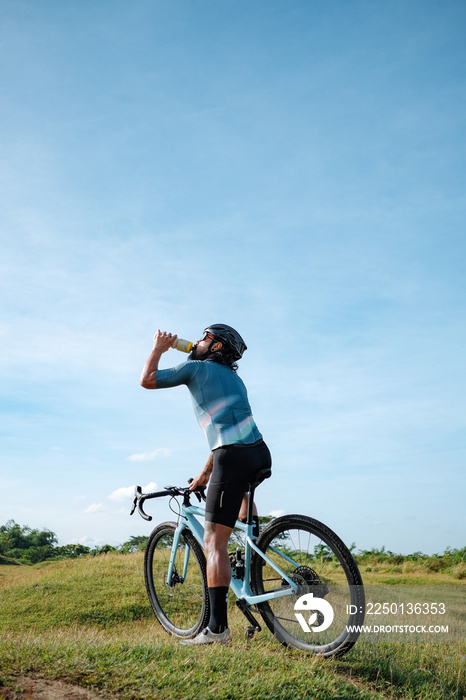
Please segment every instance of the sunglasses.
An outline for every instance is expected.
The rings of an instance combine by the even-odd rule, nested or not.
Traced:
[[[207,339],[212,340],[214,340],[214,336],[211,333],[205,332],[202,338],[201,337],[201,342]]]

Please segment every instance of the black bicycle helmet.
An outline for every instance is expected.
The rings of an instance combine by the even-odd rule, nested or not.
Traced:
[[[235,360],[240,360],[247,347],[244,341],[238,332],[233,328],[225,324],[213,324],[205,328],[204,332],[211,333],[215,340],[220,341],[232,351]]]

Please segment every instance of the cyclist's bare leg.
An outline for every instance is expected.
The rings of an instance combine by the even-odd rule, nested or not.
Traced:
[[[210,522],[206,522],[204,538],[204,543],[207,565],[207,587],[229,586],[231,575],[231,566],[228,554],[227,546],[232,530],[232,528],[216,523]]]
[[[227,608],[228,588],[231,576],[231,566],[228,554],[227,546],[233,528],[220,524],[207,521],[205,529],[204,538],[204,544],[206,555],[207,582],[210,602],[210,616],[207,628],[214,634],[224,634],[228,629],[228,617]]]

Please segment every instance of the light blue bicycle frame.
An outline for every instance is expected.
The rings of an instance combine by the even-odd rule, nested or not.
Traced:
[[[231,577],[230,587],[238,599],[243,599],[248,606],[264,602],[273,598],[284,597],[297,592],[298,585],[293,581],[263,552],[257,547],[252,537],[252,526],[237,520],[235,527],[246,533],[244,563],[244,580]],[[252,549],[258,554],[288,583],[290,587],[258,595],[253,594],[250,584],[251,558]],[[204,528],[194,516],[205,517],[205,510],[194,505],[186,506],[181,504],[179,523],[175,531],[170,560],[167,574],[166,585],[169,586],[172,578],[175,556],[179,543],[181,534],[185,528],[189,528],[200,545],[203,546]],[[190,548],[186,544],[183,573],[183,579],[186,578],[189,560]],[[273,551],[297,567],[299,565],[274,547],[268,547]]]

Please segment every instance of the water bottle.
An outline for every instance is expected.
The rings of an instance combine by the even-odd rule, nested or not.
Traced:
[[[235,575],[236,579],[243,580],[244,578],[244,560],[242,554],[241,548],[237,548],[236,553],[235,571]]]
[[[193,343],[190,341],[181,338],[177,338],[175,342],[172,345],[173,348],[186,353],[190,353],[193,347]]]

